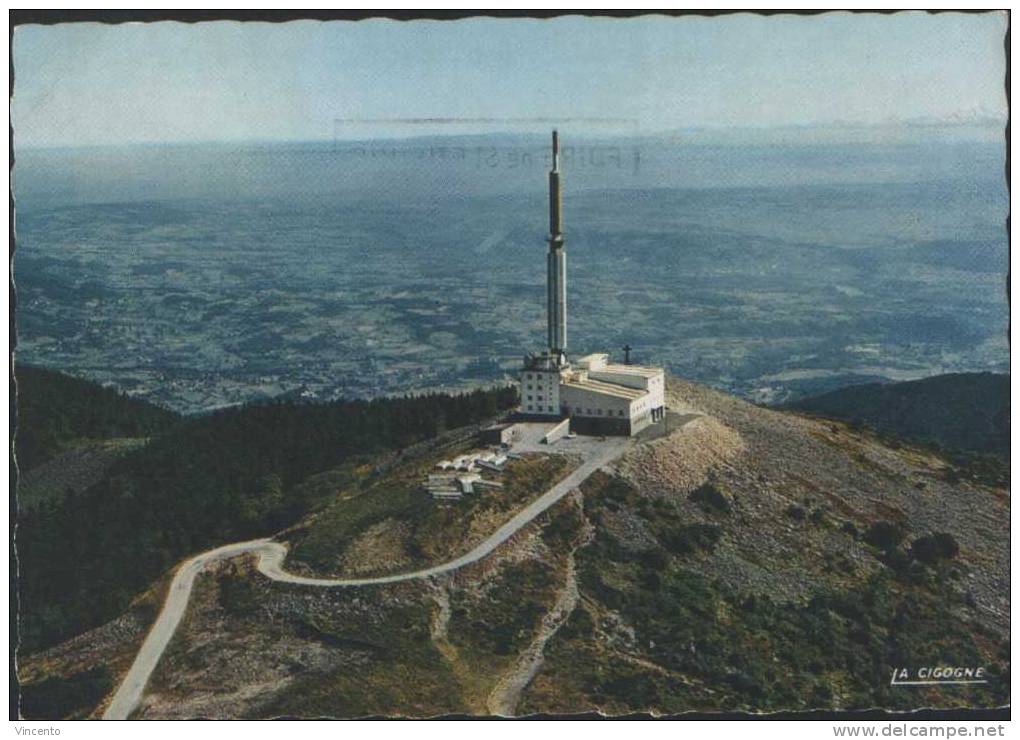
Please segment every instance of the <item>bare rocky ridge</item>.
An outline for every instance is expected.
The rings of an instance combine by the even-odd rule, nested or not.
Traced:
[[[949,483],[945,478],[946,463],[931,453],[908,447],[890,449],[868,433],[851,430],[844,425],[766,409],[696,384],[675,380],[671,387],[672,402],[694,405],[709,417],[704,424],[693,423],[655,448],[671,467],[658,473],[637,471],[632,463],[620,468],[644,493],[670,494],[685,515],[696,518],[700,509],[685,497],[704,480],[713,479],[734,496],[734,521],[738,532],[703,565],[707,572],[732,581],[735,586],[769,592],[779,590],[790,598],[804,595],[814,586],[840,578],[825,566],[843,558],[866,572],[881,567],[858,540],[830,528],[806,526],[789,517],[789,507],[798,506],[834,524],[850,522],[860,531],[876,521],[891,520],[903,525],[911,537],[942,531],[951,532],[961,545],[962,561],[972,564],[966,585],[989,620],[999,628],[1008,626],[1009,581],[1008,493],[964,482]]]
[[[669,436],[634,450],[619,466],[620,473],[631,479],[649,495],[682,497],[706,480],[710,473],[732,463],[747,448],[739,434],[713,417],[702,415]]]
[[[618,467],[621,476],[585,489],[599,535],[592,547],[581,551],[581,609],[545,646],[545,665],[525,691],[518,712],[647,711],[733,710],[996,705],[1008,698],[1009,498],[1007,491],[950,479],[945,462],[927,451],[903,446],[887,447],[870,434],[839,424],[764,409],[701,386],[675,380],[670,387],[670,406],[684,404],[706,414],[703,419],[626,457]],[[980,663],[997,676],[983,694],[938,687],[911,694],[884,689],[892,665],[915,668],[926,661]],[[903,554],[887,557],[861,540],[861,533],[882,520],[895,522],[905,531],[904,551],[913,539],[932,532],[949,532],[960,544],[960,555],[950,564],[925,569]],[[672,531],[663,522],[676,518],[681,532],[700,526],[720,536],[715,545],[691,546],[662,569],[662,549],[652,543]],[[678,601],[656,599],[663,591],[681,595]],[[634,581],[647,578],[653,583],[634,589]]]

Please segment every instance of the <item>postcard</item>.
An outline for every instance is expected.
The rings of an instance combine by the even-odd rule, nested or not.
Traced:
[[[11,719],[658,717],[899,716],[914,710],[1006,711],[1010,703],[1010,468],[1007,12],[599,13],[134,11],[28,12],[12,17],[12,169],[13,567],[17,701]]]

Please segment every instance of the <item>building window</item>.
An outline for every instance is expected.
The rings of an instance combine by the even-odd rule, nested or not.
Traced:
[[[553,412],[554,410],[552,406],[548,406],[548,410],[549,412]]]
[[[598,408],[597,413],[599,416],[603,415],[603,410]]]
[[[622,417],[624,415],[624,411],[621,409],[622,410],[618,410],[618,415]]]

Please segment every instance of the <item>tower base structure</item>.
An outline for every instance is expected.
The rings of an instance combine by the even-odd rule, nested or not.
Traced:
[[[604,435],[632,435],[665,416],[663,369],[631,365],[627,346],[627,364],[619,365],[609,363],[607,354],[593,354],[579,359],[574,367],[567,360],[567,274],[563,231],[558,133],[552,132],[552,168],[549,174],[549,207],[550,225],[547,261],[547,315],[548,349],[525,357],[519,380],[520,400],[519,412],[522,418],[548,420],[569,418],[571,429],[577,433]]]
[[[519,379],[520,403],[519,412],[522,419],[549,420],[569,418],[571,431],[578,434],[604,436],[630,436],[665,417],[664,372],[662,368],[611,363],[607,354],[593,354],[580,358],[573,364],[559,364],[560,357],[549,353],[527,357]]]

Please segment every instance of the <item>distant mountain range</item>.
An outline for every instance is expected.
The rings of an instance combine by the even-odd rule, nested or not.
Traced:
[[[847,421],[911,441],[951,450],[994,454],[1008,459],[1010,427],[1009,420],[1010,402],[1009,375],[989,373],[954,373],[912,381],[883,384],[873,383],[848,387],[785,404],[784,408]]]

